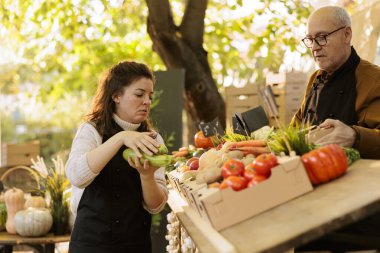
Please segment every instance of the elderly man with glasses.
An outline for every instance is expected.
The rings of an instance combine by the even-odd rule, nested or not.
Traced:
[[[351,44],[352,33],[350,16],[345,9],[335,6],[326,6],[314,11],[308,19],[308,33],[302,41],[305,46],[309,48],[319,69],[309,79],[304,100],[300,108],[292,120],[292,124],[305,124],[318,125],[322,128],[334,128],[328,134],[318,139],[315,143],[323,145],[331,143],[336,143],[346,147],[353,147],[359,150],[362,158],[380,159],[380,68],[359,57]]]
[[[380,68],[359,57],[351,44],[352,33],[350,16],[344,9],[336,6],[326,6],[314,11],[308,19],[308,33],[302,41],[310,50],[319,69],[310,77],[302,105],[292,120],[292,124],[307,124],[318,125],[322,128],[331,128],[328,134],[316,140],[317,144],[323,145],[331,143],[335,143],[348,147],[353,147],[359,150],[362,158],[380,159]],[[296,250],[297,251],[311,251],[328,250],[332,252],[343,252],[351,250],[380,249],[380,211],[365,219],[329,234]]]

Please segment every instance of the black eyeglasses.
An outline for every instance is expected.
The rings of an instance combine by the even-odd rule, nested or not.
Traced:
[[[308,37],[303,38],[302,41],[306,47],[311,48],[313,45],[314,40],[319,46],[325,46],[327,43],[327,37],[336,32],[344,28],[346,28],[346,26],[343,26],[329,33],[322,35],[318,35],[315,37],[314,38],[310,36]]]

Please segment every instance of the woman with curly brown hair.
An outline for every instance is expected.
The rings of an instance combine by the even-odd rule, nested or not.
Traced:
[[[125,61],[117,64],[110,69],[99,85],[91,113],[87,115],[86,122],[80,126],[73,141],[72,147],[67,164],[66,172],[72,186],[71,210],[77,215],[71,237],[69,253],[147,252],[151,252],[151,241],[150,236],[151,214],[161,211],[167,200],[168,195],[163,168],[151,167],[147,160],[142,165],[138,159],[125,161],[122,154],[126,147],[131,148],[140,158],[143,153],[151,155],[157,152],[159,145],[163,143],[162,137],[156,133],[149,122],[149,115],[155,79],[151,70],[144,64],[133,62]]]

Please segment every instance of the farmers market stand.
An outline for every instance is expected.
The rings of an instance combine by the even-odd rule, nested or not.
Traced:
[[[304,244],[329,232],[351,223],[380,210],[380,160],[369,160],[361,159],[348,168],[347,173],[342,177],[328,183],[315,187],[313,191],[232,226],[219,231],[214,230],[210,225],[199,217],[195,210],[191,209],[174,189],[170,191],[168,203],[178,218],[181,224],[187,231],[201,253],[222,252],[226,253],[239,252],[243,253],[250,252],[282,252]],[[256,201],[252,199],[246,201]]]
[[[7,253],[11,253],[13,249],[13,246],[18,245],[27,245],[35,249],[41,253],[54,253],[55,247],[55,243],[66,242],[70,241],[70,235],[58,235],[48,234],[43,237],[24,237],[17,235],[8,234],[7,232],[0,232],[0,245],[5,245],[2,252]]]

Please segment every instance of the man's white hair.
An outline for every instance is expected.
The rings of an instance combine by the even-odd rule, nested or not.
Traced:
[[[311,17],[316,12],[324,11],[328,9],[329,10],[330,10],[335,22],[337,26],[344,26],[351,27],[351,19],[350,15],[347,11],[347,10],[341,7],[337,6],[325,6],[315,10],[310,16]]]
[[[344,26],[348,26],[351,27],[351,18],[349,14],[346,9],[342,8],[343,7],[334,6],[334,11],[335,17],[338,23],[338,25]]]

